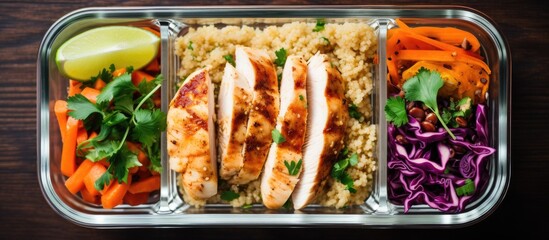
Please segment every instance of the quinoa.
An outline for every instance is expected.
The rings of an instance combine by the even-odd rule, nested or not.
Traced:
[[[353,22],[326,24],[324,29],[319,32],[314,32],[315,23],[293,22],[278,26],[270,26],[263,28],[256,28],[248,26],[229,26],[218,28],[212,25],[189,29],[188,33],[176,40],[176,53],[181,61],[181,67],[178,73],[179,79],[184,79],[194,71],[205,66],[209,66],[212,80],[217,90],[221,82],[227,54],[234,58],[235,48],[240,45],[264,50],[270,54],[271,60],[276,58],[275,51],[284,48],[288,55],[296,54],[308,59],[318,52],[326,54],[331,58],[332,64],[338,68],[345,83],[345,97],[356,106],[361,115],[360,119],[349,118],[347,123],[345,143],[349,151],[358,155],[358,164],[347,169],[347,173],[354,181],[355,194],[345,189],[345,185],[329,177],[325,181],[323,190],[316,199],[316,203],[326,206],[339,208],[362,203],[371,193],[373,181],[373,175],[377,165],[374,153],[376,142],[376,126],[371,124],[372,110],[370,99],[373,86],[373,58],[377,45],[374,29],[365,23]],[[199,207],[209,203],[226,202],[219,197],[223,191],[232,191],[238,193],[239,197],[229,202],[232,206],[237,207],[247,204],[261,203],[260,178],[245,185],[238,186],[220,183],[218,194],[206,201],[191,199],[183,193],[184,200],[191,205]],[[282,67],[277,67],[277,74],[282,73]]]

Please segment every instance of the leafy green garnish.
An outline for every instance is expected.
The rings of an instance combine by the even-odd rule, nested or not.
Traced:
[[[358,155],[355,153],[351,154],[351,156],[348,156],[348,149],[344,148],[340,154],[339,161],[334,164],[331,171],[331,176],[346,186],[345,189],[351,191],[349,192],[354,193],[357,191],[354,187],[354,180],[347,174],[346,170],[350,166],[354,166],[358,164]]]
[[[325,26],[325,19],[317,19],[316,25],[315,26],[313,30],[313,32],[319,32],[323,30],[324,30]]]
[[[475,186],[474,182],[470,179],[466,179],[464,185],[456,188],[455,190],[457,195],[459,196],[472,195],[475,191]]]
[[[221,193],[220,197],[221,199],[229,202],[240,197],[241,196],[237,193],[231,190],[229,190]]]
[[[285,139],[279,131],[280,130],[274,129],[272,131],[272,138],[275,143],[279,144],[285,142]]]
[[[358,110],[358,107],[353,103],[352,103],[348,105],[348,108],[349,116],[355,119],[360,120],[361,116],[361,114]]]
[[[384,110],[386,115],[387,121],[391,122],[397,127],[399,127],[407,123],[408,123],[408,119],[405,106],[405,100],[403,99],[399,96],[395,97],[392,97],[387,100]]]
[[[283,67],[287,59],[287,53],[285,49],[283,48],[278,49],[280,50],[275,51],[276,58],[274,62],[277,66]]]
[[[430,71],[427,69],[422,67],[416,75],[406,81],[403,85],[403,89],[405,92],[405,98],[410,101],[419,101],[424,103],[437,117],[443,126],[452,138],[453,139],[457,139],[454,135],[449,129],[446,124],[443,120],[440,114],[438,109],[437,98],[438,90],[442,87],[444,83],[440,75],[437,71]]]
[[[95,187],[100,191],[114,179],[120,182],[127,182],[130,168],[141,165],[137,158],[137,154],[128,149],[127,143],[130,139],[140,143],[142,148],[146,153],[151,162],[149,168],[154,171],[161,172],[160,153],[160,143],[161,133],[166,127],[166,115],[154,106],[151,99],[154,93],[160,89],[163,79],[160,74],[153,81],[144,81],[136,88],[131,81],[131,68],[127,68],[127,72],[109,82],[101,91],[97,98],[97,103],[93,103],[80,94],[68,98],[67,102],[70,116],[83,121],[87,129],[94,129],[98,131],[98,135],[94,138],[84,141],[77,146],[77,155],[94,162],[104,159],[109,163],[108,169],[95,183]],[[112,64],[111,71],[115,68]],[[104,68],[102,72],[107,72]]]
[[[253,207],[253,205],[251,204],[245,204],[240,208],[245,209],[249,209]]]
[[[448,108],[444,108],[441,115],[444,122],[446,124],[454,128],[460,127],[459,126],[459,124],[455,121],[456,117],[462,117],[466,119],[468,119],[470,116],[472,112],[471,107],[471,100],[469,97],[465,97],[456,102],[455,102],[450,99],[450,103]]]
[[[299,95],[299,97],[300,101],[304,102],[305,109],[306,108],[308,108],[308,105],[304,96],[303,95]]]
[[[193,43],[192,41],[189,41],[187,48],[187,49],[192,50],[194,50]]]
[[[330,45],[331,44],[328,38],[324,37],[322,37],[320,38],[326,42],[326,45]]]
[[[285,160],[284,159],[284,163],[286,167],[288,170],[289,175],[290,175],[294,176],[298,174],[301,168],[302,163],[302,159],[300,159],[297,163],[294,161],[289,162]]]
[[[291,198],[289,198],[283,205],[282,207],[287,210],[291,210],[293,207],[293,203]]]
[[[229,63],[234,66],[236,65],[235,61],[232,55],[228,54],[229,55],[225,55],[223,56],[225,60]]]

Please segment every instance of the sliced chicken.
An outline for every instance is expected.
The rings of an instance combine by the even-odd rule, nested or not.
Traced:
[[[219,133],[218,137],[219,147],[219,151],[221,155],[219,172],[222,179],[229,180],[240,171],[243,165],[243,157],[242,152],[246,137],[246,132],[249,108],[252,98],[252,91],[248,82],[243,75],[239,73],[232,65],[227,63],[225,67],[223,78],[218,97],[218,119]]]
[[[236,67],[240,73],[244,75],[253,91],[253,93],[246,131],[246,138],[243,153],[244,160],[242,168],[238,174],[232,178],[229,182],[233,184],[245,184],[258,178],[260,174],[267,156],[272,140],[271,132],[275,128],[276,120],[279,109],[279,99],[278,82],[275,67],[269,56],[265,51],[253,49],[245,47],[236,47]]]
[[[274,209],[281,208],[291,195],[298,180],[301,172],[303,154],[302,150],[305,137],[305,132],[307,125],[307,95],[306,91],[307,71],[307,64],[303,58],[295,56],[289,56],[286,61],[282,76],[280,91],[280,112],[278,116],[276,128],[281,134],[286,141],[272,144],[265,165],[261,181],[261,195],[263,203],[267,208]]]
[[[344,84],[341,76],[338,70],[332,66],[329,58],[325,55],[316,53],[308,62],[307,84],[308,102],[308,119],[303,158],[303,172],[297,185],[292,195],[293,205],[295,209],[299,209],[303,208],[313,201],[322,187],[321,184],[325,178],[329,175],[331,168],[337,159],[338,154],[344,146],[343,140],[344,140],[345,129],[348,118],[348,109],[344,95]]]
[[[168,143],[167,147],[170,161],[170,168],[182,174],[181,181],[185,191],[192,199],[205,199],[217,194],[217,187],[215,135],[215,128],[213,122],[214,114],[215,116],[213,87],[207,69],[201,69],[192,73],[184,82],[175,95],[170,104],[167,116],[167,139]]]

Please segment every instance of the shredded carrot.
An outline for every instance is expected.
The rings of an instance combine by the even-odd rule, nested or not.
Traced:
[[[400,50],[398,55],[398,59],[402,60],[423,61],[455,62],[454,61],[469,63],[481,67],[489,74],[491,73],[490,69],[486,63],[476,58],[470,56],[466,54],[449,51],[435,50]]]
[[[100,93],[100,91],[94,88],[87,87],[82,90],[81,94],[93,103],[95,104],[97,99],[97,97]]]
[[[60,130],[61,136],[62,141],[64,142],[64,139],[66,134],[67,112],[68,114],[67,102],[63,100],[56,100],[54,107],[54,111],[57,119],[58,121],[58,125]]]
[[[107,170],[102,164],[96,162],[93,165],[86,176],[84,178],[84,184],[86,188],[91,194],[95,195],[99,195],[101,193],[95,188],[95,184],[96,180],[100,178]],[[105,186],[103,190],[100,192],[104,192],[107,188],[108,190],[108,186]]]
[[[119,181],[114,180],[113,183],[101,197],[101,201],[103,208],[110,209],[114,208],[118,205],[123,203],[123,198],[125,194],[126,194],[131,183],[132,178],[130,174],[128,177],[127,183],[122,182],[122,183],[117,182]]]
[[[65,185],[69,191],[73,194],[77,193],[81,190],[84,185],[84,179],[86,175],[87,175],[94,164],[90,161],[88,160],[84,160],[73,174],[65,181]]]
[[[150,192],[161,189],[160,188],[160,176],[151,176],[151,177],[144,179],[138,181],[131,184],[129,190],[130,193],[136,194],[137,193]]]
[[[136,206],[138,205],[147,203],[149,198],[150,193],[149,192],[145,192],[141,193],[133,194],[129,192],[127,192],[124,197],[123,200],[123,202],[132,206]]]
[[[80,121],[75,119],[71,117],[68,117],[66,129],[66,133],[65,140],[62,147],[61,161],[60,168],[63,175],[69,177],[73,174],[76,169],[76,141],[78,130],[78,126]]]
[[[451,27],[446,27],[442,28],[438,27],[417,27],[410,29],[415,33],[433,39],[452,45],[456,46],[460,46],[465,43],[465,44],[469,44],[470,49],[465,49],[470,51],[475,52],[480,48],[480,43],[478,39],[471,33],[463,30]]]

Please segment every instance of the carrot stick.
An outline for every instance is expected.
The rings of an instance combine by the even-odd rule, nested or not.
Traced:
[[[100,91],[94,88],[87,87],[82,90],[81,94],[93,103],[95,104],[97,99],[97,97],[100,93]]]
[[[160,176],[151,176],[151,177],[132,183],[129,188],[129,192],[133,194],[141,193],[146,192],[150,192],[161,189],[160,188]]]
[[[74,80],[69,80],[69,83],[68,96],[73,96],[81,92],[82,90],[81,91],[82,82]]]
[[[84,160],[80,165],[74,173],[66,180],[65,185],[69,191],[73,194],[75,194],[79,192],[84,185],[84,177],[87,175],[94,164],[90,161],[88,160]]]
[[[138,86],[140,82],[144,80],[145,79],[146,81],[150,81],[154,79],[154,77],[142,71],[138,70],[134,70],[132,73],[132,83],[136,86]]]
[[[61,171],[63,175],[69,177],[73,174],[76,169],[76,155],[75,157],[76,149],[76,139],[78,131],[78,126],[80,121],[73,118],[69,117],[67,121],[67,129],[66,133],[65,140],[62,147],[61,164]]]
[[[97,162],[93,164],[93,165],[86,176],[84,178],[84,184],[87,190],[93,195],[99,195],[100,193],[105,191],[108,187],[109,186],[105,186],[103,190],[100,192],[95,188],[95,184],[96,180],[100,178],[107,170],[103,165]]]
[[[77,144],[78,145],[84,141],[88,139],[88,137],[87,130],[84,128],[79,128],[77,135],[77,136],[76,140]]]
[[[144,70],[151,72],[158,72],[160,71],[160,67],[159,62],[157,58],[155,58],[146,66],[145,66]]]
[[[124,197],[123,200],[123,202],[132,206],[136,206],[138,205],[147,203],[149,198],[150,193],[148,192],[133,194],[129,192],[127,192]]]
[[[67,102],[63,100],[57,100],[55,103],[54,107],[54,111],[57,118],[62,140],[64,143],[64,139],[66,134],[67,112],[68,114],[67,103]]]
[[[94,85],[94,88],[98,90],[99,90],[103,89],[106,85],[105,81],[104,81],[101,79],[97,79]]]
[[[128,148],[131,151],[137,154],[138,161],[143,165],[141,166],[148,166],[150,162],[147,155],[145,153],[141,148],[140,145],[132,142],[127,142]]]
[[[470,56],[466,54],[449,51],[433,50],[401,50],[398,55],[398,59],[402,60],[423,61],[421,60],[428,61],[451,62],[455,61],[464,62],[482,67],[489,75],[491,73],[490,69],[486,63],[479,59]]]
[[[95,204],[98,204],[99,202],[99,200],[98,196],[100,195],[94,195],[87,190],[87,188],[83,187],[82,189],[81,187],[80,193],[84,201]]]
[[[123,202],[123,198],[127,191],[131,183],[131,174],[130,176],[129,174],[127,183],[121,182],[123,183],[120,183],[116,180],[113,181],[113,183],[101,197],[101,201],[103,208],[110,209],[114,208],[115,207]]]
[[[113,77],[118,77],[125,73],[126,73],[126,68],[121,68],[116,70],[112,73]]]

